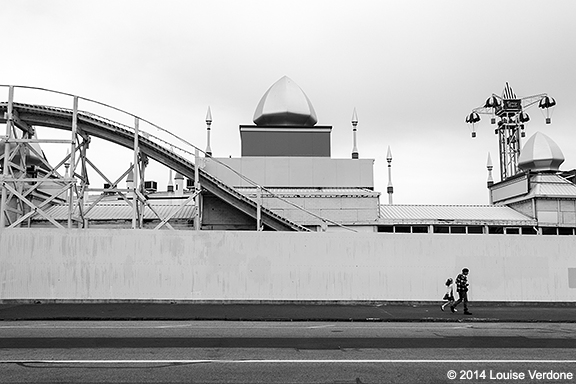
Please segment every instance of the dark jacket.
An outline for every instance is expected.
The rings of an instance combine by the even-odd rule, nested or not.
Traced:
[[[467,276],[463,274],[459,274],[457,277],[456,281],[457,291],[460,292],[467,292],[468,290]]]

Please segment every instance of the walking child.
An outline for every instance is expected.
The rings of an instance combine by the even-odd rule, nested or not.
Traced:
[[[454,295],[454,283],[452,278],[448,278],[446,282],[445,283],[446,287],[446,291],[443,298],[446,302],[441,306],[441,310],[444,311],[446,306],[450,305],[451,306],[453,305],[455,300]]]

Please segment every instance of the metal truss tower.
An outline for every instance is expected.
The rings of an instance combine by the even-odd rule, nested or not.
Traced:
[[[475,124],[480,121],[480,114],[484,114],[491,115],[491,124],[496,124],[495,132],[498,136],[499,144],[499,153],[501,181],[513,176],[519,172],[518,163],[518,159],[521,148],[521,138],[525,136],[524,125],[531,119],[525,111],[529,108],[537,103],[539,107],[546,113],[546,125],[551,123],[551,115],[552,109],[556,104],[555,100],[544,93],[521,98],[518,98],[507,82],[501,96],[494,94],[488,98],[483,106],[473,109],[471,113],[466,117],[466,122],[472,125],[472,138],[476,137]]]
[[[172,216],[161,217],[148,201],[145,188],[145,171],[149,161],[148,155],[141,150],[141,140],[153,137],[140,129],[141,119],[133,115],[135,126],[129,127],[78,109],[79,99],[91,101],[74,95],[31,87],[18,87],[68,96],[72,99],[72,108],[52,107],[14,103],[15,86],[1,86],[8,88],[8,102],[0,102],[0,122],[6,125],[5,133],[0,135],[0,228],[29,226],[31,218],[39,215],[57,228],[88,228],[87,214],[106,196],[116,195],[132,209],[132,229],[143,228],[144,210],[152,211],[160,222],[154,229],[165,227],[174,229],[169,222]],[[133,163],[126,169],[118,169],[120,177],[108,177],[87,155],[92,135],[110,140],[113,135],[123,135],[120,141],[125,146],[133,149]],[[37,139],[35,125],[67,129],[71,134],[70,139]],[[40,146],[47,143],[64,145],[67,154],[53,165],[47,161]],[[67,223],[59,222],[46,211],[55,204],[67,207]],[[91,187],[88,175],[89,168],[96,172],[105,182],[104,188]],[[197,198],[200,193],[200,185],[197,181],[194,193],[183,202],[179,209]],[[101,193],[92,201],[85,201],[88,191]],[[88,124],[93,128],[100,127],[104,130],[89,133],[82,128]],[[130,174],[132,179],[127,189],[118,187]],[[195,226],[199,226],[199,217],[194,217]],[[173,152],[175,145],[169,145]]]
[[[79,128],[80,114],[78,108],[79,97],[71,95],[73,109],[53,108],[54,113],[70,117],[68,122],[71,135],[70,139],[37,139],[35,126],[23,118],[14,106],[14,86],[8,86],[8,102],[2,104],[0,109],[5,109],[0,121],[6,124],[5,134],[0,137],[0,170],[1,195],[0,200],[0,228],[24,226],[34,215],[39,215],[58,228],[87,228],[86,214],[104,197],[104,193],[96,201],[89,204],[84,200],[88,191],[98,191],[116,194],[125,200],[133,210],[132,228],[142,228],[142,209],[147,200],[142,194],[144,180],[144,170],[148,162],[147,156],[138,149],[138,117],[135,120],[134,149],[134,163],[118,179],[108,177],[86,156],[92,137]],[[39,145],[44,143],[61,144],[67,147],[66,155],[55,164],[50,164],[46,159]],[[67,223],[62,224],[45,212],[54,204],[68,205]],[[88,167],[93,169],[105,180],[108,187],[103,189],[91,188],[88,176]],[[134,188],[124,189],[118,188],[119,184],[131,171],[142,178],[134,181]],[[62,165],[66,171],[61,173]],[[43,107],[47,113],[49,108]]]

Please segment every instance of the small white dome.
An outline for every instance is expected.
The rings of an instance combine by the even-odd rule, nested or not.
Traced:
[[[299,86],[286,76],[284,76],[271,86],[263,96],[256,109],[253,120],[256,125],[261,126],[273,125],[290,126],[314,126],[317,121],[317,117],[311,102]]]
[[[560,166],[565,160],[564,156],[559,146],[548,136],[540,132],[536,132],[533,136],[528,139],[521,151],[518,161],[518,165],[522,170],[543,171],[558,171]]]

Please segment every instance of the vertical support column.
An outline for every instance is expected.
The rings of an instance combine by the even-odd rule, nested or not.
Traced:
[[[78,197],[79,201],[79,215],[82,220],[81,225],[82,228],[88,228],[88,220],[84,214],[84,206],[88,201],[88,197],[89,183],[86,164],[86,151],[88,147],[89,141],[89,137],[83,139],[82,143],[78,146],[80,155],[81,165],[81,181],[80,192]]]
[[[521,137],[519,126],[513,119],[516,118],[512,115],[507,115],[506,120],[498,130],[499,138],[500,161],[501,171],[501,181],[502,181],[518,173],[518,159],[520,151],[520,135]]]
[[[194,226],[195,230],[200,230],[201,226],[200,219],[200,195],[199,174],[199,170],[200,162],[199,151],[197,147],[195,150],[194,178],[195,198],[195,211]]]
[[[515,127],[515,137],[516,137],[514,149],[514,166],[513,164],[514,170],[514,175],[518,174],[519,172],[518,161],[520,154],[521,148],[521,142],[522,132],[521,131],[519,122],[518,121]]]
[[[500,165],[500,169],[501,177],[500,181],[504,181],[507,177],[507,171],[506,173],[507,165],[507,160],[506,145],[505,132],[506,128],[505,127],[501,127],[498,132],[499,138]]]
[[[139,184],[141,188],[145,185],[145,174],[147,163],[147,155],[139,153],[140,163],[136,166],[139,166],[140,180]],[[144,224],[143,222],[145,207],[145,202],[138,199],[138,209],[139,215],[138,219],[139,225],[138,223],[138,228],[144,228]]]
[[[257,210],[256,214],[257,224],[257,231],[261,231],[262,230],[261,219],[261,198],[262,192],[261,187],[259,184],[257,187]]]
[[[139,118],[135,116],[134,146],[134,162],[133,160],[134,168],[134,182],[132,196],[133,194],[133,210],[132,225],[132,229],[136,229],[138,226],[138,203],[139,199],[137,193],[139,185],[138,161],[139,153]]]
[[[75,162],[76,144],[77,127],[78,109],[78,97],[74,95],[73,102],[73,112],[72,119],[71,136],[70,157],[69,161],[71,166],[69,175],[70,179],[66,181],[68,184],[68,228],[72,228],[72,219],[74,207],[74,194],[73,187],[75,178],[76,160]]]
[[[0,231],[5,227],[5,219],[7,208],[7,190],[5,185],[6,181],[5,180],[9,175],[8,170],[9,166],[10,148],[9,139],[11,136],[12,129],[13,109],[14,90],[14,86],[9,86],[9,92],[7,109],[6,124],[6,134],[4,148],[3,170],[2,175],[1,189],[0,212]]]

